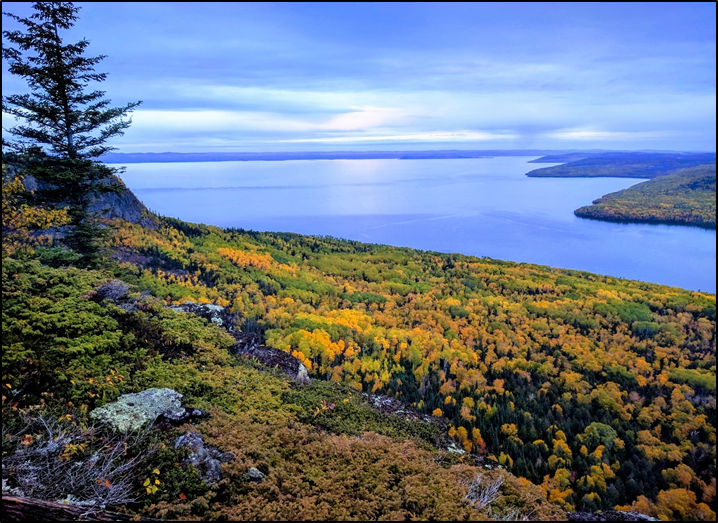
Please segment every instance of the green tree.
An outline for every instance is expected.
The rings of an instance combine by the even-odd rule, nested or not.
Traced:
[[[90,42],[84,39],[74,44],[64,44],[60,34],[74,26],[79,8],[68,2],[34,2],[34,13],[27,19],[6,12],[2,13],[17,22],[25,30],[3,30],[2,54],[10,73],[26,80],[30,93],[2,96],[2,110],[15,118],[17,125],[3,130],[3,160],[8,155],[22,166],[25,175],[31,175],[39,182],[37,189],[26,195],[35,205],[66,209],[70,226],[64,238],[65,245],[83,254],[82,263],[93,266],[98,259],[99,239],[104,234],[97,217],[90,215],[88,209],[98,194],[119,191],[121,187],[115,175],[119,170],[102,164],[97,158],[113,148],[105,144],[108,139],[122,134],[131,122],[126,116],[142,102],[136,102],[120,107],[111,107],[104,91],[92,90],[89,86],[106,80],[106,73],[95,72],[95,67],[105,56],[88,57],[84,55]]]

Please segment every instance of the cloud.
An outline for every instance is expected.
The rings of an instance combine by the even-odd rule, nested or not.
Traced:
[[[632,141],[663,140],[672,137],[677,133],[659,131],[637,132],[611,131],[602,131],[583,129],[564,129],[551,132],[545,134],[546,137],[559,140],[582,141]]]
[[[299,115],[293,114],[272,113],[259,111],[203,110],[188,111],[174,110],[139,110],[134,113],[134,123],[144,129],[169,130],[191,132],[248,131],[287,133],[330,132],[362,131],[389,126],[403,126],[411,120],[410,116],[399,108],[363,106],[365,107],[353,107],[347,112],[339,114],[312,113]]]
[[[335,143],[339,142],[348,143],[353,143],[391,141],[410,141],[433,142],[467,142],[476,141],[507,140],[519,138],[517,134],[507,133],[499,133],[468,131],[448,132],[450,133],[433,132],[372,136],[358,135],[352,136],[279,140],[279,142],[290,143],[302,143],[306,142],[325,143]]]
[[[627,144],[640,148],[715,149],[715,4],[521,4],[521,8],[494,3],[444,4],[347,3],[325,4],[215,3],[85,3],[71,36],[91,40],[90,54],[108,54],[101,67],[110,77],[102,87],[117,105],[135,100],[144,100],[125,136],[113,142],[124,150],[184,150],[304,145],[417,143],[476,144],[486,142],[513,147],[589,147],[592,141],[604,148]],[[22,91],[23,82],[3,74],[3,93]],[[28,3],[15,3],[7,9],[26,16],[31,10]]]

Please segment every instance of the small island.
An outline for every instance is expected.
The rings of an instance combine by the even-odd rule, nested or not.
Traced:
[[[710,164],[683,170],[679,170],[672,174],[644,182],[620,191],[608,194],[594,201],[592,205],[582,207],[574,211],[575,215],[584,218],[622,222],[640,222],[688,225],[716,229],[716,164]]]

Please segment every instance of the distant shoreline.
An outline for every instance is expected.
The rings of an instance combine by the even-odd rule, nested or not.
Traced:
[[[543,156],[548,154],[565,153],[570,151],[542,150],[436,150],[432,151],[348,151],[326,152],[265,152],[227,153],[176,153],[172,152],[156,153],[107,153],[100,159],[107,163],[155,163],[188,162],[256,161],[320,160],[398,159],[410,160],[419,159],[470,159],[487,158],[499,156]]]

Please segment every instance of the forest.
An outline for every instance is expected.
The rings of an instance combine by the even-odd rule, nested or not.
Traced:
[[[115,252],[136,252],[147,258],[147,264],[119,262],[118,276],[172,304],[190,299],[228,306],[245,318],[243,328],[261,333],[267,344],[297,356],[316,378],[341,382],[359,391],[392,395],[449,422],[449,434],[468,452],[493,458],[514,474],[541,486],[549,500],[570,511],[628,507],[658,515],[673,507],[672,517],[699,517],[713,503],[715,487],[715,296],[577,271],[288,234],[273,234],[217,228],[163,218],[157,231],[123,223],[113,241]]]
[[[606,195],[594,201],[593,205],[582,207],[574,211],[578,217],[611,221],[661,223],[696,226],[716,229],[716,168],[715,163],[687,169],[682,169],[668,175],[659,177],[633,186],[627,189]]]
[[[280,371],[232,351],[236,340],[224,329],[195,315],[167,307],[192,296],[200,303],[212,301],[233,308],[243,333],[263,333],[262,318],[241,312],[204,279],[200,281],[165,254],[187,255],[214,271],[187,241],[220,234],[215,260],[228,265],[235,288],[263,286],[268,297],[274,295],[256,272],[274,273],[280,259],[291,264],[283,275],[291,280],[300,270],[295,255],[272,248],[273,255],[250,247],[264,245],[249,235],[230,233],[145,214],[143,221],[149,228],[120,221],[104,221],[113,234],[106,238],[108,250],[94,269],[84,268],[80,254],[59,244],[50,234],[29,234],[30,228],[64,226],[66,215],[23,203],[20,177],[3,176],[3,208],[2,319],[3,324],[2,399],[3,427],[3,495],[55,501],[93,511],[112,508],[123,516],[189,520],[327,520],[422,519],[441,520],[566,519],[565,510],[549,501],[541,488],[509,473],[494,460],[462,452],[448,437],[445,419],[396,410],[381,410],[354,386],[318,377],[310,383],[297,382]],[[124,435],[92,419],[94,409],[148,388],[172,389],[182,395],[185,404],[202,411],[198,420],[172,425],[164,421]],[[208,483],[200,466],[186,465],[191,450],[175,443],[189,430],[229,460],[221,466],[221,480]],[[145,248],[129,249],[128,244],[145,244]],[[307,290],[301,282],[294,290]]]

